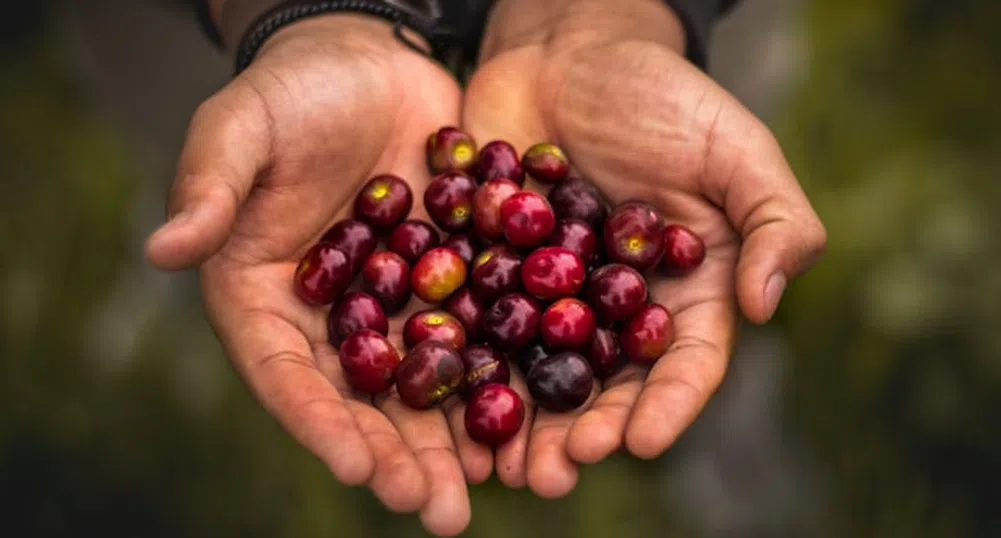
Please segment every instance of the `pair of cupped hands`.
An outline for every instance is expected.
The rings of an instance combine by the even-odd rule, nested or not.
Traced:
[[[148,239],[147,255],[153,264],[168,271],[199,267],[205,308],[230,360],[262,405],[343,484],[366,485],[393,512],[417,512],[429,533],[453,536],[467,527],[471,514],[467,485],[483,482],[494,472],[502,483],[553,499],[573,490],[582,464],[596,463],[622,448],[642,459],[661,455],[697,415],[722,380],[736,336],[739,315],[759,324],[771,318],[787,283],[817,261],[825,245],[825,231],[766,126],[683,56],[684,36],[680,22],[661,0],[571,1],[500,0],[495,7],[484,38],[480,63],[464,91],[444,69],[394,39],[387,22],[343,13],[293,23],[269,39],[251,66],[196,110],[169,198],[168,221]],[[374,398],[354,392],[344,381],[334,348],[328,342],[324,310],[304,305],[291,291],[292,274],[300,257],[335,222],[350,215],[354,195],[371,176],[390,172],[408,180],[416,196],[413,217],[428,220],[420,197],[429,181],[424,152],[425,137],[446,124],[460,126],[481,143],[503,138],[520,150],[545,140],[564,147],[577,173],[593,181],[613,204],[637,198],[655,204],[669,221],[686,224],[707,242],[707,261],[688,278],[650,280],[653,298],[673,312],[677,339],[653,369],[630,366],[595,389],[590,401],[575,412],[557,414],[535,409],[521,379],[511,381],[527,402],[527,417],[517,437],[495,451],[471,441],[463,428],[464,405],[454,397],[441,409],[414,411],[392,394]],[[399,344],[402,321],[420,306],[417,300],[391,323],[391,336]]]

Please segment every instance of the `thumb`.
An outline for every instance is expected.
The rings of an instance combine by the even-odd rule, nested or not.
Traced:
[[[167,207],[168,221],[149,237],[146,244],[146,256],[154,266],[167,270],[178,270],[196,266],[216,253],[226,242],[240,206],[247,197],[258,173],[267,166],[273,134],[267,109],[259,94],[239,78],[201,104],[192,117],[179,161],[177,173],[169,195]]]
[[[714,202],[723,208],[733,228],[738,231],[743,240],[736,270],[737,299],[744,314],[751,322],[765,323],[773,316],[787,284],[818,262],[826,247],[826,230],[797,181],[773,135],[762,123],[749,136],[745,130],[740,143],[731,143],[719,136],[713,138],[706,170],[707,192],[716,194]]]

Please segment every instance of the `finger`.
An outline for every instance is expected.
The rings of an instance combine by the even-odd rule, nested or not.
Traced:
[[[638,457],[650,459],[660,456],[694,420],[723,379],[734,337],[734,306],[727,300],[696,301],[676,310],[674,318],[676,337],[666,354],[652,368],[639,396],[627,426],[625,440],[627,448]]]
[[[495,465],[498,478],[502,483],[511,488],[523,488],[527,483],[527,460],[529,440],[535,413],[535,406],[533,400],[521,375],[514,363],[510,363],[509,367],[511,371],[510,387],[521,397],[525,407],[525,415],[521,426],[517,433],[503,445],[497,447],[495,455]]]
[[[567,440],[570,430],[576,419],[587,410],[597,393],[596,383],[587,402],[572,411],[557,413],[538,408],[532,427],[528,449],[527,470],[527,479],[529,487],[540,497],[553,499],[562,497],[571,492],[576,485],[578,478],[578,467],[570,458],[567,452]]]
[[[570,430],[567,445],[567,451],[571,459],[579,463],[596,463],[606,458],[622,446],[627,423],[634,405],[642,389],[643,383],[649,369],[639,365],[631,364],[604,382],[602,391],[598,396],[593,405],[574,422]]]
[[[353,415],[373,455],[374,463],[374,472],[367,484],[379,500],[390,510],[401,513],[413,512],[423,507],[428,499],[428,483],[414,454],[401,438],[398,431],[388,418],[371,404],[371,397],[356,393],[356,399],[348,399],[345,403]],[[318,348],[316,355],[319,369],[342,395],[354,394],[354,390],[347,384],[340,363],[332,346],[325,341],[313,347]]]
[[[377,399],[377,405],[398,430],[402,439],[415,455],[423,471],[429,487],[428,501],[421,510],[420,518],[425,528],[433,534],[440,536],[452,536],[460,533],[468,526],[471,516],[471,510],[465,476],[445,417],[441,409],[415,410],[403,404],[397,393],[394,391]]]
[[[467,482],[471,484],[479,484],[487,480],[492,472],[494,455],[489,446],[478,443],[471,439],[466,429],[464,421],[465,417],[466,404],[458,398],[450,398],[443,406],[457,450]]]
[[[267,113],[258,95],[238,80],[207,100],[196,110],[190,123],[175,179],[170,192],[167,211],[169,220],[151,235],[146,244],[147,258],[157,267],[174,270],[195,266],[219,250],[227,239],[239,208],[248,195],[257,175],[268,164],[271,135]]]
[[[709,183],[707,191],[714,202],[723,207],[731,224],[741,235],[743,243],[737,268],[737,298],[746,317],[756,323],[764,323],[773,315],[788,281],[800,275],[819,260],[825,250],[826,230],[797,181],[774,138],[764,125],[756,123],[754,128],[738,137],[721,134],[713,136],[708,155],[705,181]]]
[[[367,484],[379,500],[390,510],[400,513],[409,513],[420,509],[427,504],[429,495],[428,482],[413,452],[402,439],[395,426],[378,410],[367,403],[356,401],[349,401],[348,406],[352,411],[372,451],[375,462],[374,474]]]
[[[316,367],[310,345],[301,331],[280,317],[259,311],[231,318],[232,322],[218,327],[228,354],[257,399],[299,443],[325,463],[340,482],[350,485],[364,484],[373,474],[375,462],[371,449],[343,398]]]

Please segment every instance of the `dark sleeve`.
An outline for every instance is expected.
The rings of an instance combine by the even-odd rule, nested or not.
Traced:
[[[713,26],[717,20],[740,0],[665,0],[674,10],[684,25],[686,32],[686,53],[690,61],[702,69],[706,69],[708,62],[708,53]]]
[[[212,44],[218,47],[222,46],[222,39],[215,24],[212,20],[210,14],[207,0],[190,0],[196,15],[197,19],[202,31]]]

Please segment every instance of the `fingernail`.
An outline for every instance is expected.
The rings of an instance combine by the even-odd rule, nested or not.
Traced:
[[[770,276],[764,289],[764,303],[766,307],[767,317],[770,320],[774,314],[787,284],[787,280],[785,276],[782,272],[777,272]]]

